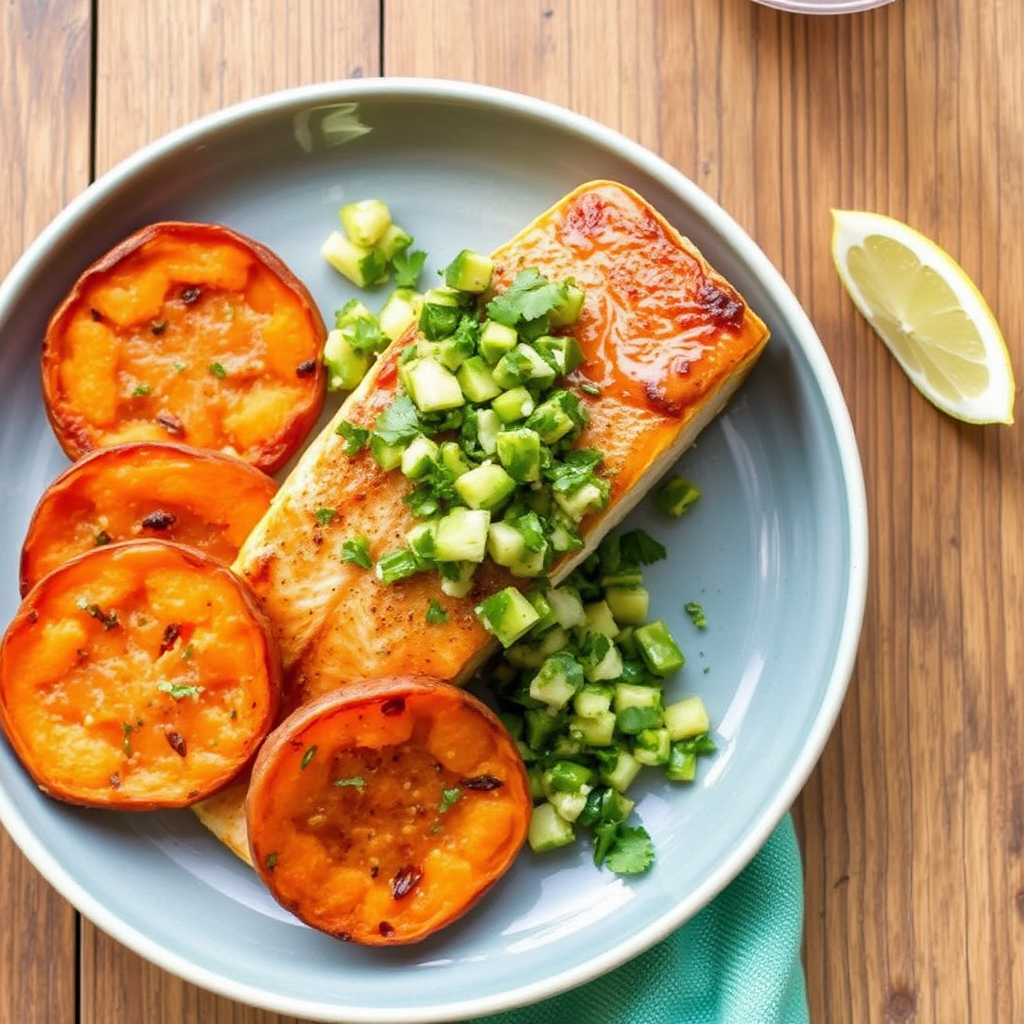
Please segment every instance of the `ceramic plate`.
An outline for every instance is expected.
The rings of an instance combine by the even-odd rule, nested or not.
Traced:
[[[642,505],[631,518],[667,545],[670,557],[649,571],[653,610],[670,624],[689,657],[674,689],[704,695],[720,750],[688,788],[650,782],[641,792],[639,816],[652,834],[659,859],[650,875],[628,881],[594,869],[588,848],[541,857],[524,852],[513,869],[466,918],[416,947],[373,951],[344,944],[302,927],[273,902],[250,871],[210,838],[188,812],[122,814],[74,809],[41,797],[0,739],[0,820],[43,875],[100,928],[169,971],[232,998],[278,1012],[328,1021],[407,1022],[449,1021],[521,1005],[580,984],[642,952],[691,917],[743,868],[791,805],[821,751],[840,706],[852,667],[864,602],[867,548],[862,477],[847,411],[820,342],[788,287],[752,241],[698,188],[662,161],[599,124],[522,96],[455,83],[389,79],[342,82],[272,95],[201,120],[149,146],[90,187],[41,234],[0,288],[0,619],[5,625],[18,607],[17,570],[21,539],[40,491],[67,465],[47,425],[39,395],[39,345],[48,315],[82,269],[115,242],[148,222],[168,218],[220,221],[269,244],[307,282],[328,320],[353,292],[317,255],[343,201],[378,196],[432,257],[427,276],[465,246],[490,251],[575,186],[592,178],[616,178],[636,188],[704,251],[768,323],[774,335],[761,362],[727,409],[683,459],[679,469],[703,488],[703,499],[681,520],[668,520]],[[704,605],[708,626],[698,633],[682,609],[689,600]]]

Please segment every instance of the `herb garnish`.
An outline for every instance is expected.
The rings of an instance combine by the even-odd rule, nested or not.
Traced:
[[[373,561],[370,555],[368,539],[365,535],[360,534],[346,540],[342,543],[341,561],[350,563],[369,570],[373,565]]]

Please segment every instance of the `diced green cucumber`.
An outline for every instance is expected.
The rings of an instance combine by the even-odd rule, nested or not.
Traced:
[[[585,299],[585,291],[572,281],[566,281],[562,286],[564,294],[562,298],[548,314],[548,319],[551,326],[567,326],[576,322],[581,314]]]
[[[697,753],[681,743],[673,743],[671,747],[668,761],[665,767],[665,777],[671,781],[686,782],[692,782],[696,778],[697,760]]]
[[[533,808],[527,839],[531,850],[537,853],[548,852],[571,844],[575,838],[573,825],[563,817],[550,802],[544,801]]]
[[[514,328],[489,319],[483,322],[480,333],[478,345],[480,353],[489,364],[493,366],[507,353],[513,349],[518,342],[518,334]]]
[[[534,431],[524,427],[503,430],[497,437],[496,450],[499,461],[513,479],[519,484],[539,481],[541,468],[541,444],[539,435]]]
[[[501,420],[505,423],[510,423],[529,418],[536,408],[536,401],[531,393],[525,387],[519,386],[504,391],[491,402],[491,407]]]
[[[667,705],[664,709],[664,723],[672,741],[688,739],[707,732],[710,728],[710,720],[702,698],[697,694]]]
[[[570,822],[574,822],[585,809],[587,801],[587,792],[581,791],[574,791],[568,792],[556,791],[549,794],[547,798],[549,804],[555,808],[560,817]]]
[[[524,557],[526,550],[525,540],[521,532],[512,525],[504,521],[495,521],[490,524],[488,533],[487,552],[492,561],[499,565],[508,567],[514,564]]]
[[[418,522],[406,532],[405,539],[410,550],[422,561],[433,560],[436,556],[436,541],[437,527],[439,520],[435,518]]]
[[[578,424],[573,414],[573,396],[564,391],[557,391],[547,398],[528,415],[527,426],[537,431],[545,444],[553,444],[573,431]]]
[[[482,562],[485,556],[488,531],[490,523],[490,513],[484,510],[456,507],[440,518],[437,524],[435,539],[435,558],[447,562]]]
[[[354,298],[347,301],[335,314],[335,327],[341,328],[350,325],[354,325],[359,321],[367,321],[373,324],[377,324],[377,319],[368,307],[360,299]]]
[[[532,341],[532,345],[536,350],[555,370],[558,375],[564,376],[576,369],[585,361],[583,353],[576,339],[571,336],[556,336],[546,335]]]
[[[444,278],[446,285],[464,292],[477,294],[486,291],[490,284],[494,267],[494,261],[488,256],[472,250],[464,249],[454,258],[444,271]]]
[[[527,766],[527,777],[531,798],[535,801],[543,801],[546,797],[543,786],[543,769],[539,764],[533,763]],[[521,755],[522,753],[522,748],[526,746],[524,742],[520,748]]]
[[[472,589],[473,583],[473,578],[476,568],[479,563],[470,561],[450,563],[445,564],[445,573],[441,579],[441,590],[447,596],[460,599],[466,597]]]
[[[649,592],[642,586],[614,586],[605,588],[604,600],[618,626],[640,626],[646,622],[649,610]]]
[[[545,770],[543,776],[543,782],[546,795],[550,796],[553,792],[577,792],[585,788],[589,791],[594,781],[594,771],[587,766],[578,762],[566,760],[558,760]]]
[[[545,632],[535,649],[545,657],[563,650],[569,645],[569,636],[567,632],[556,626],[556,627]]]
[[[642,658],[648,669],[656,676],[665,677],[682,668],[685,662],[684,656],[665,624],[661,619],[636,628],[633,635]]]
[[[610,639],[614,639],[620,630],[610,607],[606,600],[602,599],[585,605],[585,625],[588,631],[602,634]]]
[[[464,395],[455,374],[432,357],[422,357],[411,361],[405,365],[405,378],[410,397],[421,412],[434,412],[457,408],[465,403]]]
[[[328,332],[323,351],[323,360],[328,372],[328,390],[333,391],[349,391],[354,389],[364,377],[372,362],[372,354],[356,351],[340,329],[334,328]]]
[[[347,237],[358,246],[371,247],[379,241],[392,223],[392,217],[389,208],[383,201],[376,199],[367,199],[344,204],[338,212]]]
[[[663,727],[641,730],[634,738],[633,755],[641,764],[651,766],[667,765],[670,758],[671,743],[667,729]]]
[[[602,763],[599,773],[602,780],[620,793],[625,793],[644,767],[633,755],[629,750],[621,747],[617,750],[615,759],[610,763]]]
[[[566,706],[576,693],[584,684],[583,668],[573,655],[566,652],[559,652],[548,657],[530,683],[529,692],[531,697],[555,709],[560,709]]]
[[[612,706],[615,711],[619,712],[627,708],[654,708],[661,712],[663,711],[663,694],[659,687],[637,684],[620,682],[615,684]]]
[[[596,644],[592,646],[590,652],[581,659],[585,676],[588,682],[595,683],[616,680],[622,675],[623,663],[620,651],[614,643],[607,641],[606,645]],[[597,635],[603,637],[603,633]]]
[[[555,502],[570,519],[579,524],[588,514],[599,511],[606,506],[610,492],[607,479],[602,478],[592,478],[568,493],[559,491],[555,492],[554,497]]]
[[[451,473],[453,477],[457,477],[469,471],[473,466],[458,443],[454,441],[445,441],[439,447],[441,464]]]
[[[585,608],[578,591],[569,585],[564,585],[559,587],[546,591],[545,596],[552,608],[560,626],[564,629],[569,630],[585,623]]]
[[[609,710],[595,712],[591,715],[578,715],[570,716],[569,723],[570,735],[591,747],[608,747],[615,741],[616,717],[614,713]]]
[[[482,403],[490,401],[502,393],[502,388],[495,380],[489,365],[481,355],[475,355],[465,360],[459,368],[456,375],[466,399],[475,403]]]
[[[540,590],[530,590],[526,596],[540,617],[530,633],[532,637],[540,638],[545,634],[557,626],[557,619],[551,606],[545,595]],[[509,523],[509,525],[521,532],[515,524]]]
[[[330,265],[354,284],[362,288],[367,288],[387,280],[387,269],[386,262],[376,250],[356,244],[339,231],[330,232],[321,247],[320,254]]]
[[[392,222],[374,245],[379,250],[387,261],[391,261],[398,253],[403,252],[412,244],[413,238],[407,231],[396,223]]]
[[[454,485],[456,491],[462,500],[472,509],[484,509],[490,511],[498,508],[508,500],[515,490],[515,481],[501,466],[494,463],[483,463],[458,477]]]
[[[655,507],[666,514],[676,517],[683,515],[701,496],[701,490],[689,480],[677,474],[664,481],[655,493],[654,500]]]
[[[626,821],[634,808],[636,802],[609,786],[597,786],[588,794],[586,806],[577,820],[581,825],[592,826],[602,822],[617,823]]]
[[[508,567],[512,575],[519,577],[537,577],[543,575],[548,567],[547,554],[547,545],[542,550],[532,551],[528,547],[521,557]]]
[[[573,709],[578,716],[585,717],[592,717],[610,710],[614,691],[612,687],[588,684],[575,694],[573,701]]]
[[[417,434],[401,453],[400,465],[402,473],[408,478],[414,480],[421,479],[429,473],[439,456],[439,447],[434,441],[422,434]]]
[[[402,336],[409,327],[418,319],[422,306],[422,296],[413,289],[405,288],[397,288],[392,292],[379,311],[378,320],[381,330],[387,338],[393,341]]]
[[[370,447],[371,453],[381,469],[387,472],[400,467],[404,450],[403,446],[399,444],[392,445],[387,443],[376,433],[370,435]]]
[[[507,648],[526,633],[539,619],[539,615],[524,595],[516,587],[510,586],[485,598],[475,609],[476,613],[485,627]]]
[[[524,712],[525,740],[529,747],[535,751],[542,752],[546,750],[552,740],[565,729],[565,720],[546,706],[537,708],[529,708]]]
[[[477,441],[485,455],[492,455],[496,453],[497,443],[497,437],[502,427],[502,420],[493,409],[488,408],[476,410],[476,427]]]
[[[512,350],[504,355],[493,368],[494,380],[502,387],[507,389],[528,384],[545,389],[553,383],[555,378],[555,369],[528,343],[518,343]]]

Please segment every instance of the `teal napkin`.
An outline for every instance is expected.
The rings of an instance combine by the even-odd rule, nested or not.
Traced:
[[[523,1009],[487,1017],[477,1024],[807,1024],[809,1019],[804,975],[800,957],[803,919],[802,864],[791,818],[787,815],[760,851],[739,876],[703,910],[663,942],[623,966],[578,989]]]

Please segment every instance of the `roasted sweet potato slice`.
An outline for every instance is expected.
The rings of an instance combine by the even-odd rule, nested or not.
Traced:
[[[168,540],[196,548],[229,564],[249,532],[267,509],[278,486],[273,478],[236,457],[168,442],[136,442],[96,450],[73,464],[46,489],[35,509],[22,547],[20,581],[22,597],[47,573],[75,555],[109,543],[144,538]]]
[[[72,460],[97,447],[148,439],[168,439],[230,453],[270,473],[281,467],[304,440],[322,411],[327,377],[320,357],[327,330],[308,290],[273,252],[258,242],[220,225],[165,221],[145,227],[116,246],[83,273],[50,319],[42,349],[43,400],[57,439]]]
[[[255,761],[246,806],[252,861],[277,901],[309,925],[345,940],[374,946],[413,943],[459,918],[504,874],[525,841],[532,805],[525,771],[514,743],[494,713],[469,693],[444,682],[422,678],[397,677],[356,684],[320,698],[289,716],[268,738]]]
[[[0,643],[0,723],[18,757],[42,789],[56,798],[81,805],[136,809],[185,806],[217,791],[246,767],[276,717],[280,684],[279,655],[247,587],[222,563],[195,550],[163,541],[137,540],[102,547],[74,557],[44,577],[27,595]]]

